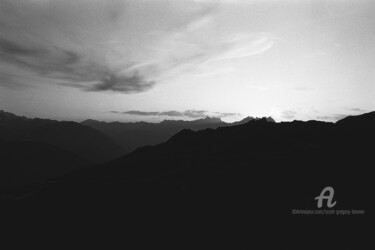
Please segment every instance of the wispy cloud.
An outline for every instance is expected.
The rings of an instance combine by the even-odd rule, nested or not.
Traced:
[[[22,89],[26,88],[26,85],[21,81],[17,80],[17,78],[15,74],[5,71],[4,71],[0,69],[0,86],[3,86],[12,89]]]
[[[240,33],[217,32],[219,4],[213,2],[202,4],[202,2],[188,1],[184,4],[166,1],[161,1],[156,4],[148,1],[142,1],[139,6],[133,1],[125,2],[118,0],[108,1],[67,1],[46,3],[42,1],[18,2],[4,0],[4,4],[0,10],[0,65],[10,65],[18,68],[19,72],[28,71],[51,83],[78,88],[87,91],[113,91],[125,93],[134,93],[146,91],[164,80],[188,74],[199,76],[210,76],[220,73],[227,73],[232,71],[225,67],[218,67],[214,64],[221,61],[242,59],[265,53],[274,46],[275,40],[266,32],[250,33]],[[7,82],[1,85],[8,86],[21,81],[14,74],[13,79],[8,78]],[[166,18],[160,18],[161,13],[165,14]],[[81,12],[87,8],[88,12]]]
[[[367,112],[366,110],[359,108],[351,108],[347,107],[344,109],[349,111],[349,113],[347,114],[332,114],[319,116],[315,117],[320,120],[331,121],[335,122],[344,118],[354,113],[363,113]]]
[[[24,80],[20,75],[31,73],[47,82],[78,88],[87,91],[113,91],[127,93],[134,93],[146,91],[155,85],[161,74],[168,70],[170,65],[160,56],[146,50],[152,44],[157,44],[161,37],[150,37],[145,35],[152,31],[173,32],[180,29],[184,29],[199,20],[210,12],[215,4],[199,5],[192,2],[185,6],[177,3],[160,2],[156,4],[146,1],[140,4],[130,1],[125,3],[120,0],[106,1],[92,0],[51,2],[37,1],[15,1],[3,0],[0,9],[0,67],[5,68],[17,68],[19,74],[12,74],[8,72],[7,77],[2,77],[0,85],[8,87],[13,87]],[[167,13],[168,18],[160,19],[160,13]],[[32,85],[37,83],[29,81],[23,85]]]
[[[37,44],[30,45],[8,40],[0,37],[0,55],[2,63],[9,64],[25,70],[33,72],[41,77],[48,78],[50,82],[58,83],[64,85],[76,87],[89,91],[105,91],[109,90],[127,93],[132,93],[144,91],[152,87],[155,82],[146,80],[135,70],[120,70],[112,68],[107,65],[92,61],[83,54],[78,52],[65,50],[59,47]],[[17,82],[18,75],[8,75],[7,79],[2,79],[3,85],[15,85]]]
[[[331,114],[333,115],[317,116],[317,119],[321,120],[330,121],[337,121],[342,119],[348,116],[349,115],[341,114]]]
[[[226,112],[228,113],[218,112],[212,112],[204,110],[197,110],[175,111],[177,110],[165,111],[157,112],[153,111],[149,112],[145,111],[132,110],[130,111],[111,111],[111,113],[127,115],[144,116],[165,117],[169,117],[190,118],[201,118],[210,117],[223,118],[239,116],[242,115],[238,113],[234,113]]]
[[[111,113],[118,114],[126,114],[130,115],[147,116],[156,116],[160,113],[158,112],[148,112],[142,111],[133,110],[129,111],[122,112],[118,111],[111,111]]]
[[[283,110],[281,117],[287,119],[293,119],[296,115],[297,113],[295,111],[289,110],[285,110],[284,112]]]
[[[201,23],[201,20],[197,20],[198,24],[194,29],[188,27],[177,32],[165,36],[165,40],[158,44],[154,49],[156,54],[161,56],[155,56],[160,60],[154,63],[161,69],[162,73],[160,77],[162,79],[170,77],[179,76],[182,74],[191,74],[199,76],[209,76],[214,74],[232,72],[234,69],[224,69],[213,65],[228,60],[233,60],[244,59],[263,54],[271,49],[275,45],[275,40],[270,34],[263,32],[246,34],[246,33],[232,35],[232,34],[214,38],[210,37],[202,38],[205,32],[213,28],[215,24],[215,18],[213,17],[210,19],[204,18],[205,22]]]
[[[261,33],[249,35],[247,34],[243,34],[237,35],[233,38],[226,41],[223,41],[221,45],[224,50],[211,60],[224,60],[244,58],[264,53],[265,52],[272,48],[275,42],[267,33]]]
[[[367,112],[369,111],[361,108],[346,108],[346,109],[351,111],[365,113],[363,112]]]

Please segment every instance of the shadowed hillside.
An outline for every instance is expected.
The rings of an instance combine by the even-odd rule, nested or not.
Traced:
[[[0,174],[1,178],[0,183],[0,189],[11,189],[15,187],[33,183],[43,182],[47,180],[73,171],[83,167],[87,167],[89,163],[70,152],[54,146],[39,142],[4,142],[0,141],[1,163]]]
[[[210,128],[215,128],[242,124],[254,119],[255,118],[249,117],[234,123],[227,123],[218,118],[214,118],[206,117],[207,118],[190,121],[176,120],[165,120],[159,123],[136,122],[132,123],[110,122],[110,123],[91,120],[87,120],[81,123],[82,124],[96,129],[106,135],[119,145],[122,146],[124,154],[132,151],[139,147],[149,145],[155,145],[166,141],[175,134],[184,129],[190,129],[195,131]]]
[[[271,122],[264,118],[250,121],[240,125],[195,131],[186,129],[171,137],[167,142],[157,145],[140,148],[126,156],[103,165],[81,170],[44,185],[40,185],[32,196],[16,201],[2,196],[11,207],[20,205],[38,207],[48,204],[48,210],[42,210],[47,214],[53,211],[65,211],[65,218],[79,218],[89,224],[92,218],[103,227],[110,227],[116,222],[133,229],[145,225],[155,231],[161,223],[175,229],[190,228],[199,225],[195,230],[208,230],[212,233],[223,233],[234,236],[251,234],[252,229],[270,233],[284,232],[288,235],[302,233],[297,229],[303,224],[308,223],[309,227],[317,229],[334,222],[336,227],[350,223],[350,228],[369,220],[374,207],[373,195],[374,185],[372,174],[372,147],[368,147],[375,139],[375,134],[371,126],[366,125],[372,122],[375,112],[343,120],[335,124],[315,121],[302,122],[298,121],[277,123]],[[307,210],[317,210],[316,196],[327,186],[333,187],[335,191],[334,200],[338,201],[335,209],[339,210],[358,209],[367,211],[365,215],[344,217],[336,216],[292,215],[292,209]],[[9,193],[21,197],[26,191],[19,189]],[[36,187],[25,187],[28,193]],[[235,242],[243,246],[247,242]]]
[[[2,111],[0,111],[0,139],[12,142],[41,142],[49,144],[71,152],[87,161],[94,163],[102,163],[123,155],[121,148],[114,143],[108,138],[95,129],[84,126],[74,122],[63,122],[45,119],[41,119],[37,118],[33,119],[17,116],[13,114]]]

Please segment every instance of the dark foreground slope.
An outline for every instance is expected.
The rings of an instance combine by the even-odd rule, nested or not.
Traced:
[[[214,234],[210,245],[221,245],[231,235],[230,249],[247,249],[257,242],[265,245],[270,242],[295,241],[299,236],[308,239],[304,244],[315,244],[312,239],[330,237],[334,234],[345,232],[340,237],[352,237],[372,221],[374,208],[373,156],[375,135],[373,124],[375,113],[370,113],[362,116],[345,118],[335,124],[313,121],[307,122],[273,123],[263,119],[236,126],[198,131],[183,130],[163,144],[141,148],[126,156],[102,166],[78,172],[44,186],[35,195],[16,201],[2,198],[10,206],[24,211],[20,206],[37,209],[43,218],[58,213],[60,218],[72,220],[84,227],[107,232],[125,234],[123,230],[128,229],[140,235],[159,235],[165,225],[169,230],[168,239],[173,238],[175,234],[190,234],[200,231],[205,239]],[[326,205],[320,209],[333,210],[365,210],[365,215],[293,215],[293,209],[314,211],[318,209],[316,198],[327,185],[333,187],[335,192],[333,200],[337,202],[335,207],[328,209]],[[267,236],[267,241],[260,241],[260,235]],[[186,245],[181,241],[178,248]]]
[[[1,165],[0,170],[0,189],[2,193],[15,188],[29,184],[44,182],[50,179],[66,174],[84,167],[88,167],[90,164],[71,152],[62,149],[45,143],[25,142],[8,142],[0,141],[0,148],[1,156],[0,161]]]

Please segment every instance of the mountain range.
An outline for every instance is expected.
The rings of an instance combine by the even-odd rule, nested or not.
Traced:
[[[92,163],[102,163],[112,159],[122,154],[121,148],[104,135],[94,129],[87,127],[75,122],[62,121],[34,118],[34,119],[18,116],[8,112],[0,111],[0,139],[4,142],[40,142],[55,146],[71,152],[83,159]]]
[[[38,218],[36,224],[54,217],[54,225],[80,225],[86,234],[92,235],[101,227],[101,234],[117,232],[125,234],[125,229],[145,235],[165,235],[160,227],[169,228],[168,238],[180,232],[193,232],[245,239],[254,232],[271,234],[279,240],[278,235],[301,236],[300,228],[307,225],[317,231],[330,228],[357,228],[364,225],[370,226],[374,209],[373,153],[375,137],[375,112],[355,116],[349,116],[335,123],[312,121],[275,122],[267,118],[249,119],[243,123],[199,130],[184,129],[176,133],[163,143],[141,147],[124,156],[105,163],[76,170],[48,181],[38,182],[18,188],[2,190],[0,202],[23,220],[33,217]],[[335,189],[333,198],[337,203],[334,208],[322,208],[331,211],[364,211],[364,215],[342,216],[295,215],[293,211],[314,211],[318,209],[316,198],[326,186]],[[52,151],[50,160],[52,167],[69,162],[66,156]],[[19,157],[32,148],[31,155],[39,151],[47,152],[43,145],[23,144],[24,150],[20,151]],[[249,241],[230,241],[231,246],[249,246]]]
[[[122,155],[122,149],[104,135],[94,129],[82,125],[78,123],[36,118],[32,119],[15,115],[11,113],[0,111],[0,135],[1,165],[0,172],[1,178],[0,183],[0,187],[7,188],[36,182],[40,182],[85,167],[95,164],[103,163]]]
[[[105,163],[118,157],[123,156],[141,146],[156,144],[166,141],[169,137],[183,129],[187,128],[196,130],[230,125],[217,118],[208,118],[191,121],[178,121],[166,120],[158,124],[145,122],[131,123],[123,123],[117,122],[109,123],[91,120],[87,120],[81,123],[37,118],[32,119],[0,110],[0,147],[2,151],[3,166],[0,171],[1,177],[0,186],[11,187],[49,179],[88,166]],[[236,123],[236,125],[255,118],[249,117]]]
[[[184,129],[190,129],[196,131],[208,128],[214,128],[237,125],[245,123],[251,120],[258,119],[260,118],[247,117],[240,121],[232,123],[226,123],[219,118],[209,117],[192,121],[176,120],[165,120],[159,123],[136,122],[132,123],[112,122],[104,122],[93,120],[84,120],[81,124],[95,129],[101,132],[113,140],[117,144],[121,146],[124,154],[128,153],[139,147],[149,145],[154,145],[167,141],[171,136]],[[266,119],[274,121],[270,117]]]

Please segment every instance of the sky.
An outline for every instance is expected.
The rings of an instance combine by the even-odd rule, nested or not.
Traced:
[[[90,119],[109,121],[146,121],[155,122],[165,119],[196,119],[208,116],[218,117],[226,121],[239,120],[247,116],[272,116],[276,121],[311,120],[336,121],[348,115],[354,115],[375,110],[375,1],[355,0],[288,0],[284,1],[264,0],[68,0],[0,0],[0,109],[23,116],[79,121]]]

